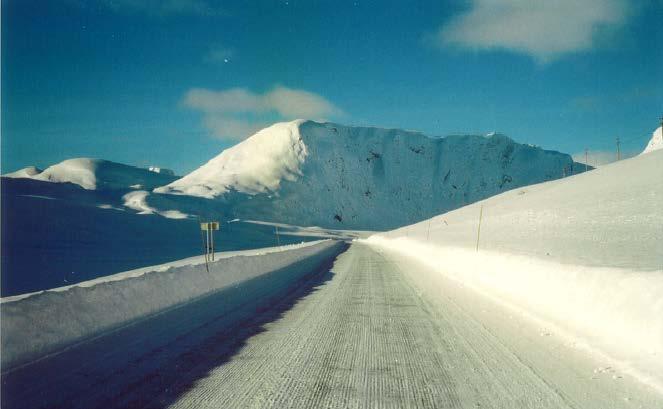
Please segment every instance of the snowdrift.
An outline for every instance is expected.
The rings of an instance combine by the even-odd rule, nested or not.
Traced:
[[[368,243],[391,250],[423,263],[447,276],[538,319],[580,340],[592,351],[599,351],[615,359],[641,379],[663,391],[663,244],[663,151],[657,151],[565,179],[517,189],[414,225],[370,237]],[[478,228],[480,213],[482,217],[480,233]]]
[[[343,126],[337,124],[298,120],[287,123],[279,123],[262,130],[239,144],[223,152],[198,169],[176,181],[154,190],[158,194],[148,197],[154,204],[159,201],[152,196],[199,197],[225,203],[232,217],[275,221],[301,225],[315,225],[332,228],[381,230],[414,222],[517,187],[554,179],[584,170],[584,166],[577,166],[568,155],[518,143],[503,135],[458,135],[441,138],[405,130]],[[193,213],[182,208],[171,205],[185,213]]]
[[[660,127],[654,131],[650,140],[648,144],[641,154],[645,154],[654,151],[663,149],[663,127]]]
[[[63,288],[2,300],[1,316],[2,342],[2,370],[4,371],[58,351],[71,345],[102,334],[145,317],[235,285],[240,282],[281,270],[278,274],[287,274],[294,280],[338,254],[346,246],[341,242],[325,241],[309,245],[295,246],[286,251],[268,252],[264,254],[242,255],[224,258],[211,264],[209,274],[203,264],[195,263],[187,264],[177,263],[165,270],[159,268],[149,271],[128,272]]]

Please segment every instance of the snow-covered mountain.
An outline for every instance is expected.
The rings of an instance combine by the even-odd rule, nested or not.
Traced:
[[[352,127],[329,123],[298,120],[291,122],[274,124],[222,153],[195,171],[165,186],[157,188],[154,192],[214,199],[227,204],[233,217],[256,218],[307,225],[334,226],[370,229],[381,229],[401,225],[462,206],[516,187],[559,178],[580,171],[569,155],[520,144],[501,134],[430,137],[417,132],[369,127]]]
[[[645,154],[656,150],[663,149],[663,127],[660,127],[654,131],[650,140],[648,144],[644,150],[641,154]]]
[[[197,217],[228,221],[236,218],[347,229],[378,230],[408,224],[516,187],[561,177],[574,172],[574,164],[568,155],[519,144],[502,135],[434,138],[410,131],[354,127],[305,121],[275,124],[222,153],[196,171],[180,179],[163,171],[150,170],[97,159],[71,159],[44,169],[30,168],[2,176],[2,248],[3,294],[14,294],[50,286],[84,279],[194,254],[200,250],[200,234]],[[224,223],[219,241],[225,249],[237,249],[275,242],[273,226]]]
[[[73,183],[87,190],[116,189],[151,189],[177,179],[172,173],[164,172],[150,170],[99,159],[83,158],[73,158],[51,166],[42,171],[34,167],[29,167],[3,176],[13,178],[28,178],[42,181],[60,183]]]

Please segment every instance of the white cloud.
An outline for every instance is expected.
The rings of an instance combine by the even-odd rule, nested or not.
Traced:
[[[445,46],[451,45],[479,50],[500,49],[509,50],[529,55],[543,63],[556,59],[565,54],[587,50],[594,46],[597,29],[618,27],[627,20],[627,0],[472,0],[470,10],[454,18],[437,32],[436,39],[439,44]]]
[[[196,109],[206,113],[233,113],[265,111],[260,95],[256,95],[245,89],[241,88],[234,88],[222,91],[215,91],[207,89],[195,88],[188,91],[184,99],[184,104],[188,107]]]
[[[243,88],[234,88],[218,91],[201,88],[195,88],[188,91],[184,97],[183,104],[188,107],[200,111],[204,114],[203,123],[217,137],[225,139],[244,139],[270,123],[265,119],[275,117],[279,120],[308,119],[324,120],[330,117],[342,115],[342,111],[323,97],[309,91],[293,89],[282,86],[278,86],[263,94],[257,94]]]
[[[324,98],[316,94],[307,91],[291,89],[279,86],[270,92],[264,95],[263,99],[265,104],[280,113],[283,117],[316,119],[332,115],[336,115],[341,112],[332,104]]]

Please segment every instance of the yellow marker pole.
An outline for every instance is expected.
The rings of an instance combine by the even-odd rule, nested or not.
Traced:
[[[476,251],[478,252],[479,247],[480,233],[482,219],[483,205],[481,205],[480,210],[479,220],[477,234]]]

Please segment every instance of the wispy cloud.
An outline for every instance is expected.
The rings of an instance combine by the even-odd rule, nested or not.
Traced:
[[[541,63],[547,63],[566,54],[588,50],[595,45],[597,30],[619,27],[627,20],[629,13],[626,0],[567,0],[545,1],[519,0],[471,0],[471,7],[439,29],[434,39],[440,46],[453,46],[478,50],[502,49],[530,55]]]
[[[162,17],[174,15],[188,15],[211,16],[223,14],[222,9],[212,4],[206,0],[98,0],[98,2],[112,10],[119,12],[140,13],[149,15]]]
[[[205,57],[205,61],[213,63],[227,63],[231,61],[235,54],[234,49],[230,48],[221,45],[217,45],[212,47],[209,51]]]
[[[342,111],[329,101],[320,95],[307,91],[288,88],[283,86],[278,86],[263,94],[258,94],[244,88],[235,88],[218,91],[201,88],[195,88],[188,91],[184,97],[183,102],[185,106],[203,113],[203,123],[217,138],[238,140],[243,139],[269,124],[266,118],[277,118],[277,120],[290,120],[299,118],[323,120],[337,116],[342,115]]]

